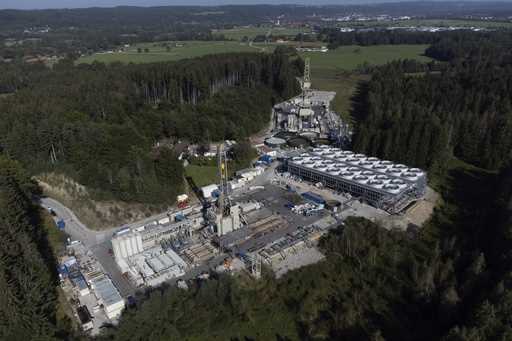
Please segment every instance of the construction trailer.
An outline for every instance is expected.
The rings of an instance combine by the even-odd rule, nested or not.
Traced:
[[[325,186],[334,190],[349,193],[353,196],[373,206],[384,210],[392,214],[400,212],[412,202],[423,197],[426,191],[427,177],[426,173],[420,169],[414,168],[373,157],[368,157],[363,154],[356,154],[351,151],[325,146],[311,150],[305,150],[290,153],[284,161],[284,167],[289,173],[314,183],[321,183]]]

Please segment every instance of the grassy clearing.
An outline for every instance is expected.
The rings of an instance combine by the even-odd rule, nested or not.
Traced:
[[[186,175],[192,177],[196,185],[196,186],[200,187],[215,183],[218,183],[218,178],[217,167],[212,166],[189,165],[185,169]]]
[[[333,111],[339,112],[345,122],[352,122],[353,120],[350,114],[351,106],[351,99],[355,93],[358,83],[369,79],[369,76],[350,72],[342,72],[329,76],[320,77],[312,75],[313,87],[320,90],[335,91],[336,95],[332,104]]]

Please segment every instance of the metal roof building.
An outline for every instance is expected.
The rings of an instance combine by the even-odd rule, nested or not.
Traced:
[[[356,154],[350,151],[323,146],[309,151],[304,151],[289,156],[285,161],[285,166],[290,173],[312,182],[320,182],[327,187],[348,193],[361,199],[378,208],[384,209],[390,213],[398,213],[413,201],[419,199],[425,194],[426,186],[426,173],[418,168],[410,168],[401,164],[395,164],[389,161],[367,156],[363,154]]]
[[[96,296],[98,300],[103,306],[106,314],[109,319],[114,319],[118,317],[121,313],[125,306],[125,303],[123,299],[120,295],[117,289],[113,284],[109,277],[103,276],[103,277],[96,279],[92,281],[92,286],[94,290]]]

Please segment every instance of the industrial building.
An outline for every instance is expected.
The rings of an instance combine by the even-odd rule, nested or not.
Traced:
[[[96,279],[91,282],[91,285],[94,290],[94,292],[99,304],[102,305],[106,315],[110,319],[115,319],[120,316],[125,307],[125,302],[112,282],[107,276],[103,276]]]
[[[132,255],[118,263],[122,269],[129,273],[136,285],[156,286],[168,280],[184,275],[187,268],[187,265],[180,256],[170,249],[165,250],[160,247],[155,247],[138,254]]]
[[[324,119],[330,111],[330,102],[335,98],[336,92],[320,91],[313,91],[313,90],[293,98],[289,100],[275,105],[272,114],[274,130],[279,131],[300,132],[307,131],[321,133],[325,131],[325,124]],[[268,144],[273,144],[276,142],[272,142]]]
[[[179,238],[186,238],[191,236],[193,228],[202,226],[203,218],[199,215],[194,222],[182,216],[178,215],[178,219],[184,218],[178,221],[170,222],[169,218],[165,218],[159,222],[146,225],[132,229],[128,229],[120,231],[113,236],[112,241],[113,252],[116,259],[123,259],[140,253],[149,248],[160,245],[161,241]]]
[[[341,120],[339,113],[332,111],[330,107],[331,102],[336,97],[336,92],[315,90],[311,89],[310,63],[310,59],[306,57],[305,62],[304,76],[300,81],[302,92],[300,95],[278,104],[273,107],[271,124],[273,132],[282,132],[295,133],[300,137],[308,139],[328,139],[333,143],[339,146],[346,145],[351,139],[352,133],[349,126]],[[283,139],[278,136],[275,136],[264,141],[268,146],[275,147],[284,146]],[[286,141],[289,145],[305,144],[307,140],[295,140],[295,142]]]
[[[302,92],[300,95],[289,100],[275,105],[272,112],[272,122],[274,131],[303,132],[312,132],[320,134],[327,134],[329,129],[337,128],[340,122],[339,115],[329,115],[330,111],[330,104],[336,94],[335,92],[312,90],[311,87],[310,64],[310,59],[306,58],[305,62],[304,77],[300,80]],[[265,143],[272,145],[277,141],[282,139],[274,138]],[[335,120],[334,122],[328,122],[331,118]]]
[[[325,146],[311,150],[294,153],[290,153],[284,163],[285,168],[292,174],[315,183],[320,183],[329,188],[339,191],[346,192],[376,207],[391,213],[398,213],[412,202],[424,196],[426,189],[427,178],[426,173],[417,168],[410,168],[401,164],[395,164],[390,161],[382,160],[362,154],[356,154],[350,151]]]
[[[122,229],[115,234],[111,240],[113,252],[116,262],[123,273],[127,274],[136,285],[154,286],[173,278],[184,275],[187,265],[180,256],[168,247],[168,243],[180,243],[189,239],[194,231],[204,227],[204,220],[201,210],[201,206],[194,206],[171,214],[166,217],[139,227]]]

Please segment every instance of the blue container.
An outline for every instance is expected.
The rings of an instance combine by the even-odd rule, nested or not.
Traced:
[[[259,162],[260,161],[264,163],[268,164],[272,163],[273,160],[271,156],[266,154],[262,156],[259,158]]]
[[[59,230],[64,230],[65,226],[65,221],[61,219],[62,220],[57,221],[57,223],[56,224]]]
[[[303,193],[302,196],[305,200],[318,204],[325,204],[325,201],[322,196],[319,195],[312,192],[305,192],[307,193]]]
[[[58,273],[63,277],[61,278],[65,278],[68,277],[69,273],[67,267],[64,265],[60,265],[58,268]]]

